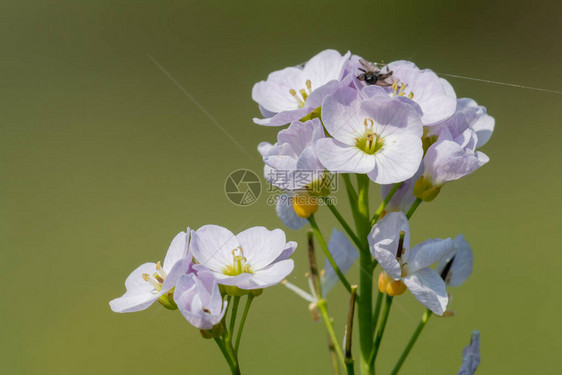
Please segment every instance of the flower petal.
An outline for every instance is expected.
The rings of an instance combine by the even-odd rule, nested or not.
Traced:
[[[359,256],[358,250],[352,245],[344,232],[333,229],[328,245],[328,248],[331,254],[342,273],[346,273]],[[322,295],[325,297],[338,281],[338,277],[330,262],[326,258],[325,262],[324,273],[322,279]]]
[[[373,227],[368,238],[371,253],[389,275],[396,280],[400,279],[402,273],[400,263],[396,258],[396,254],[398,248],[401,230],[405,232],[404,243],[404,254],[409,247],[410,238],[408,221],[403,212],[390,212]]]
[[[450,238],[445,239],[429,239],[415,246],[408,252],[404,258],[404,262],[408,262],[408,273],[414,273],[423,268],[425,268],[441,260],[442,258],[454,253],[455,247],[453,240]]]
[[[462,365],[457,375],[473,375],[480,363],[480,333],[476,330],[474,330],[471,336],[470,344],[466,346],[463,350],[463,356]]]
[[[414,296],[420,302],[434,313],[441,316],[447,308],[448,298],[446,291],[446,287],[444,282],[438,274],[432,268],[423,268],[414,273],[402,278],[402,280]]]
[[[308,223],[307,219],[298,216],[295,212],[292,205],[291,196],[287,194],[283,194],[278,197],[276,205],[276,211],[277,215],[287,227],[294,230],[299,230]]]
[[[240,246],[238,240],[234,234],[225,228],[215,225],[205,225],[194,232],[192,231],[191,249],[193,256],[197,259],[199,263],[216,272],[221,272],[226,265],[232,264],[233,258],[232,251]]]
[[[324,138],[316,142],[315,148],[319,160],[330,172],[349,173],[369,173],[375,166],[375,155],[369,155],[354,146],[349,146],[332,138]]]
[[[191,229],[188,227],[186,232],[181,232],[174,237],[169,248],[163,263],[163,268],[168,274],[176,262],[182,259],[187,257],[191,258],[191,254],[188,255],[188,245]]]
[[[155,302],[162,293],[153,293],[154,289],[152,285],[143,279],[142,275],[146,273],[152,275],[156,270],[156,263],[145,263],[133,271],[127,278],[125,282],[126,290],[126,294],[109,302],[112,311],[121,313],[141,311],[147,308]]]
[[[236,236],[243,252],[243,255],[254,272],[266,267],[272,263],[286,248],[286,237],[284,232],[280,229],[269,230],[262,226],[258,226],[247,229]]]
[[[443,257],[437,266],[436,271],[441,274],[446,265],[452,260],[452,263],[446,276],[445,274],[445,280],[448,285],[453,287],[460,286],[469,277],[472,272],[473,264],[473,254],[470,246],[463,235],[458,235],[454,240],[455,252],[447,254],[447,256]]]

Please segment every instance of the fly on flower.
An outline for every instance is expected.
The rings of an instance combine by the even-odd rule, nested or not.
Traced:
[[[386,66],[386,73],[383,73],[381,68],[380,70],[376,64],[367,61],[363,59],[358,60],[363,67],[358,69],[363,72],[356,77],[360,80],[364,82],[368,85],[387,86],[392,86],[392,82],[386,82],[387,79],[391,78],[393,72],[389,70],[388,66]]]

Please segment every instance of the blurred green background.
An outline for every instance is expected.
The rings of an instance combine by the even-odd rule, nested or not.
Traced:
[[[173,236],[186,227],[215,223],[237,231],[256,225],[282,227],[264,194],[254,206],[236,207],[227,200],[222,187],[229,172],[244,167],[261,174],[262,164],[255,147],[262,140],[274,141],[278,129],[255,126],[250,119],[259,113],[250,96],[252,86],[272,71],[300,63],[324,49],[350,50],[371,60],[413,59],[419,66],[440,72],[557,90],[562,87],[560,5],[550,1],[393,2],[259,1],[250,2],[148,1],[3,1],[1,5],[0,134],[0,247],[3,259],[0,357],[3,374],[227,374],[227,368],[213,342],[204,340],[181,316],[156,305],[142,313],[121,315],[110,312],[108,301],[124,293],[124,280],[131,270],[143,262],[162,260]],[[492,159],[488,165],[464,180],[448,185],[434,203],[422,205],[412,220],[413,241],[464,234],[475,250],[475,272],[464,286],[452,290],[455,318],[432,318],[403,369],[404,374],[455,374],[473,328],[482,333],[482,362],[479,374],[560,373],[562,252],[557,248],[560,238],[560,135],[562,95],[558,94],[450,78],[458,97],[473,97],[496,118],[496,131],[484,150]],[[331,372],[323,325],[311,321],[306,304],[281,285],[267,290],[252,307],[240,355],[245,374],[325,374]],[[394,305],[379,361],[380,374],[387,373],[419,320],[424,309],[407,293]],[[303,232],[287,231],[289,239],[300,241],[292,281],[305,287],[306,257]],[[328,299],[340,335],[348,301],[340,286]],[[243,152],[150,60],[152,56],[249,154]],[[327,235],[334,223],[326,209],[318,215]],[[340,193],[341,210],[349,216],[346,199]],[[373,187],[373,206],[378,203],[378,191]]]

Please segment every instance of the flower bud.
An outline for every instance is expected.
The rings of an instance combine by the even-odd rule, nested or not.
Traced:
[[[171,291],[163,295],[158,298],[158,302],[166,308],[170,310],[175,310],[179,308],[177,306],[173,299],[173,290],[171,290]]]
[[[383,270],[379,275],[378,282],[378,286],[380,291],[387,294],[391,296],[397,296],[403,294],[407,288],[405,284],[400,280],[397,281],[392,278]]]
[[[312,197],[308,193],[296,195],[292,198],[293,202],[293,208],[298,217],[304,218],[308,218],[318,210],[318,198]]]
[[[416,182],[414,186],[413,192],[416,197],[421,199],[426,202],[429,202],[435,199],[439,193],[441,188],[440,186],[433,186],[432,182],[429,179],[422,175]]]

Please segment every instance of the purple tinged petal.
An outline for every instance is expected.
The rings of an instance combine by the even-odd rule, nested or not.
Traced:
[[[233,260],[232,251],[238,247],[239,243],[235,235],[225,228],[215,225],[205,225],[193,233],[191,243],[192,253],[199,263],[216,272],[222,272],[224,265],[231,264]]]
[[[346,273],[359,256],[357,249],[352,244],[344,233],[334,228],[332,232],[331,237],[328,244],[328,248],[331,254],[342,273]],[[324,298],[338,281],[338,277],[329,261],[326,258],[325,262],[324,273],[322,279],[322,292]]]
[[[281,229],[276,229],[271,231],[261,226],[250,228],[240,233],[236,236],[242,249],[243,255],[251,266],[253,271],[256,272],[270,265],[275,259],[279,257],[286,248],[286,239],[285,234]]]
[[[474,330],[471,336],[470,344],[466,346],[463,350],[463,355],[462,364],[460,369],[457,375],[473,375],[480,363],[481,358],[480,355],[480,333],[476,330]]]
[[[367,173],[373,170],[375,166],[375,156],[367,154],[356,147],[347,145],[332,138],[325,138],[316,142],[315,149],[319,160],[330,172],[349,173]]]
[[[200,329],[210,329],[220,322],[226,310],[226,302],[223,304],[217,282],[212,276],[211,272],[202,272],[196,276],[195,274],[184,275],[179,278],[174,295],[174,299],[180,311],[189,323]]]
[[[162,292],[166,292],[175,287],[175,285],[180,276],[187,273],[190,268],[192,259],[191,258],[186,258],[182,259],[175,263],[169,272],[167,276],[162,284]]]
[[[275,259],[273,263],[288,259],[289,258],[293,255],[294,251],[296,250],[297,244],[295,241],[290,241],[286,244],[285,248],[279,256],[279,257]]]
[[[240,289],[260,289],[275,285],[279,283],[291,273],[294,267],[294,263],[292,259],[286,259],[271,265],[264,269],[262,269],[254,274],[252,278],[248,279],[247,282],[237,285]]]
[[[385,138],[383,148],[375,155],[376,159],[375,168],[368,173],[369,178],[376,183],[381,184],[391,184],[404,181],[413,176],[419,168],[423,155],[422,141],[419,137],[412,135],[399,135],[393,134]]]
[[[444,79],[440,78],[432,71],[428,69],[420,70],[414,63],[407,61],[396,61],[389,64],[389,68],[393,71],[393,78],[407,85],[406,92],[414,92],[413,100],[420,105],[423,111],[422,121],[425,126],[432,126],[449,118],[455,113],[456,105],[456,95],[451,85]]]
[[[439,275],[432,268],[424,268],[401,279],[417,300],[437,315],[442,315],[446,309],[448,301],[448,296],[446,292],[446,287],[444,282]]]
[[[164,260],[163,265],[164,270],[169,273],[176,262],[187,257],[191,258],[191,254],[188,254],[188,248],[190,228],[188,227],[186,232],[181,232],[174,237],[169,248]],[[191,261],[191,259],[188,260]]]
[[[313,111],[315,108],[310,107],[301,108],[280,112],[276,114],[270,118],[260,119],[254,117],[253,122],[259,125],[270,126],[283,126],[290,123],[301,119]]]
[[[469,149],[465,149],[454,141],[446,139],[439,140],[431,146],[429,148],[424,158],[424,166],[425,170],[424,175],[431,180],[434,186],[441,186],[447,182],[459,179],[470,174],[489,161],[488,157],[479,151],[475,152]]]

